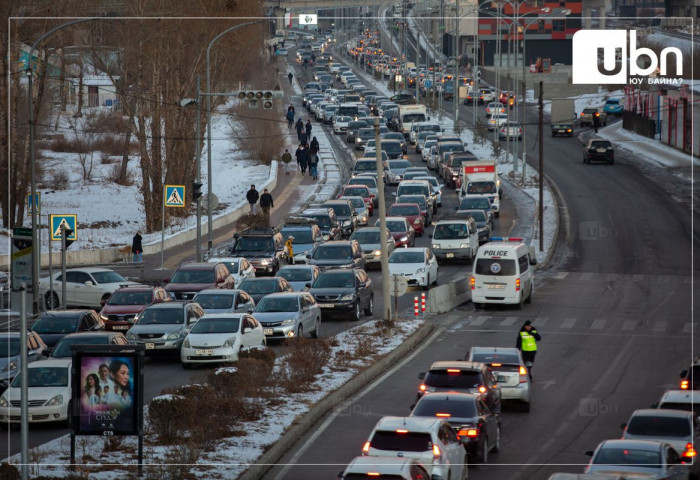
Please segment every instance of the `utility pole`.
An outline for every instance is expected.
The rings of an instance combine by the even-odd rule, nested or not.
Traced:
[[[383,240],[387,231],[386,220],[386,212],[384,183],[382,180],[384,173],[381,151],[381,140],[379,131],[380,125],[378,117],[375,117],[374,122],[376,150],[376,166],[378,178],[377,184],[378,188],[378,198],[380,229],[381,270],[382,274],[383,320],[387,322],[391,320],[391,297],[389,277],[388,252],[387,242]]]
[[[454,92],[453,96],[454,110],[454,120],[453,129],[456,134],[458,131],[459,97],[459,52],[460,48],[459,33],[460,14],[459,7],[459,0],[455,0],[455,35],[454,60],[455,62],[453,83],[454,81]]]
[[[543,169],[544,165],[543,148],[543,126],[544,122],[543,117],[543,83],[541,80],[539,83],[539,176],[539,231],[539,247],[540,251],[544,251],[543,240],[543,179],[544,173]]]
[[[196,177],[195,182],[201,185],[201,144],[200,146],[201,140],[201,104],[200,75],[198,75],[196,81],[196,103],[197,107],[196,118],[196,163],[195,167],[196,171]],[[201,197],[196,198],[196,262],[202,262],[202,253],[201,212]],[[209,229],[211,229],[213,225],[209,225]]]

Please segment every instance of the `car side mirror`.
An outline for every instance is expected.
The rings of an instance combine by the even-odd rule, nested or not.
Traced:
[[[413,404],[409,406],[409,409],[412,410],[414,409],[416,404]]]
[[[363,288],[367,286],[366,282],[360,282],[359,284],[358,282],[358,287],[361,288]]]
[[[342,470],[338,472],[337,477],[338,478],[343,478],[344,474],[344,471]]]
[[[459,210],[459,206],[455,206],[457,207],[454,207],[454,210]]]
[[[86,281],[83,283],[87,286],[92,286],[93,284],[93,282],[89,280],[87,281]]]
[[[688,374],[688,370],[682,370],[679,375],[680,375],[680,378],[686,378]]]
[[[244,329],[243,327],[243,334],[245,334],[250,332],[253,330],[249,327],[245,327]]]
[[[592,457],[594,453],[593,450],[588,450],[583,453],[587,456],[588,456]]]
[[[421,372],[418,374],[418,378],[422,380],[423,379],[425,378],[425,372]]]
[[[429,238],[433,238],[433,234],[432,233],[428,235]]]
[[[626,429],[627,424],[625,423],[621,423],[620,426],[620,428],[624,430],[625,429]]]
[[[311,255],[310,254],[306,254],[305,256],[307,259],[311,259]]]
[[[166,284],[170,282],[170,279],[166,278],[164,280],[163,278],[163,283]]]
[[[657,409],[659,405],[659,402],[655,402],[650,405],[650,408],[655,409]]]

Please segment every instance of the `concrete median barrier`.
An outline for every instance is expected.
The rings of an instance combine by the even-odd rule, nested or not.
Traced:
[[[452,281],[447,284],[438,286],[433,288],[429,291],[426,308],[428,312],[434,314],[445,313],[470,300],[471,296],[469,288],[469,276]]]

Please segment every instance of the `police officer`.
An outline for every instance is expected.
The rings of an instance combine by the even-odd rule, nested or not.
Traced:
[[[516,343],[516,347],[521,351],[523,359],[526,364],[530,364],[528,367],[528,373],[531,381],[532,379],[532,374],[531,374],[537,350],[537,341],[541,340],[541,336],[538,334],[537,330],[531,323],[529,320],[524,323],[519,332]]]

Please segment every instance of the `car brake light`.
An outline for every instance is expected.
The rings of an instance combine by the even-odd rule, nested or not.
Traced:
[[[427,386],[425,384],[421,384],[419,387],[419,391],[421,392],[425,392],[427,390]]]
[[[435,444],[433,444],[433,449],[432,447],[433,453],[434,460],[440,458],[441,454],[441,452],[439,446]]]
[[[367,440],[363,446],[362,451],[363,455],[367,455],[369,452],[370,446],[370,442],[368,441]]]
[[[684,451],[682,454],[683,457],[690,458],[695,457],[697,454],[694,448],[692,443],[688,442],[686,446]]]
[[[519,277],[515,282],[515,289],[516,291],[520,291],[520,282],[521,284]]]
[[[478,436],[478,429],[472,428],[463,428],[459,430],[458,429],[457,435],[460,437],[466,436],[467,437],[473,438]]]
[[[451,414],[447,413],[436,413],[435,415],[438,417],[444,418],[448,418],[451,417]]]
[[[367,472],[367,476],[375,477],[379,477],[381,474],[378,472]]]
[[[521,366],[520,368],[519,366],[520,383],[526,383],[527,381],[527,370],[526,368]]]
[[[459,369],[447,369],[447,373],[459,373],[462,371]]]
[[[486,393],[487,389],[485,386],[480,386],[478,389],[479,392],[482,393]]]
[[[689,383],[689,381],[687,380],[682,380],[681,383],[680,388],[684,390],[688,389]]]
[[[503,365],[500,363],[492,363],[491,366],[494,367],[500,367]]]
[[[470,284],[471,290],[475,290],[475,278],[472,276],[470,279]]]

